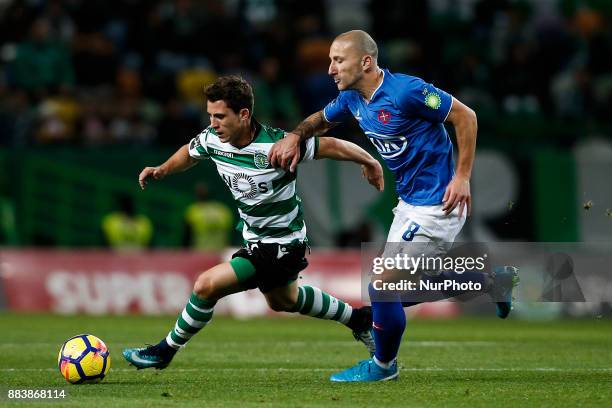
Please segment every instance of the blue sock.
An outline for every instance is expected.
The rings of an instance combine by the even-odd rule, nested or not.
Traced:
[[[398,301],[372,302],[373,333],[376,346],[375,356],[379,361],[387,363],[396,358],[398,353],[406,323],[406,319],[402,305],[398,297]],[[369,290],[371,298],[375,298],[374,291],[370,283]]]

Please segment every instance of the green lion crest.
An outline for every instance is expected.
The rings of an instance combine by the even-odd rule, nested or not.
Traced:
[[[264,169],[268,167],[269,163],[267,155],[262,153],[256,153],[254,157],[254,163],[256,167],[260,169]]]

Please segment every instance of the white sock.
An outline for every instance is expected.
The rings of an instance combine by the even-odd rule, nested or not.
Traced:
[[[395,358],[388,362],[382,362],[377,359],[375,355],[373,358],[373,359],[376,364],[380,367],[384,369],[388,369],[392,367],[396,360],[396,358]]]

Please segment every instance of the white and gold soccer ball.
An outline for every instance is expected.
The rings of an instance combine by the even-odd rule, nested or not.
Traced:
[[[81,334],[68,339],[61,347],[58,358],[58,367],[63,377],[69,382],[73,384],[92,383],[100,382],[107,374],[110,368],[110,355],[108,349],[102,340],[90,334]]]

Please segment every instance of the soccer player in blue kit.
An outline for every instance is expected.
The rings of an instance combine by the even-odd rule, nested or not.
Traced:
[[[392,73],[377,64],[378,48],[370,34],[360,30],[353,30],[337,36],[330,47],[330,64],[328,72],[341,93],[323,109],[311,115],[273,146],[269,154],[270,164],[294,171],[300,158],[299,143],[307,138],[323,134],[340,122],[353,116],[395,176],[399,202],[394,211],[395,216],[387,238],[387,243],[412,242],[431,243],[434,247],[453,242],[471,209],[470,179],[475,153],[477,119],[474,111],[446,92],[414,76]],[[403,304],[398,301],[372,301],[373,329],[376,351],[372,358],[331,376],[331,381],[382,381],[395,379],[399,376],[396,359],[406,323],[403,307],[418,303]],[[444,272],[445,276],[460,281],[478,281],[496,297],[497,315],[506,318],[512,307],[512,289],[518,282],[517,269],[512,267],[500,267],[493,274]],[[451,123],[455,128],[458,150],[458,162],[455,170],[453,160],[453,147],[443,122]]]

